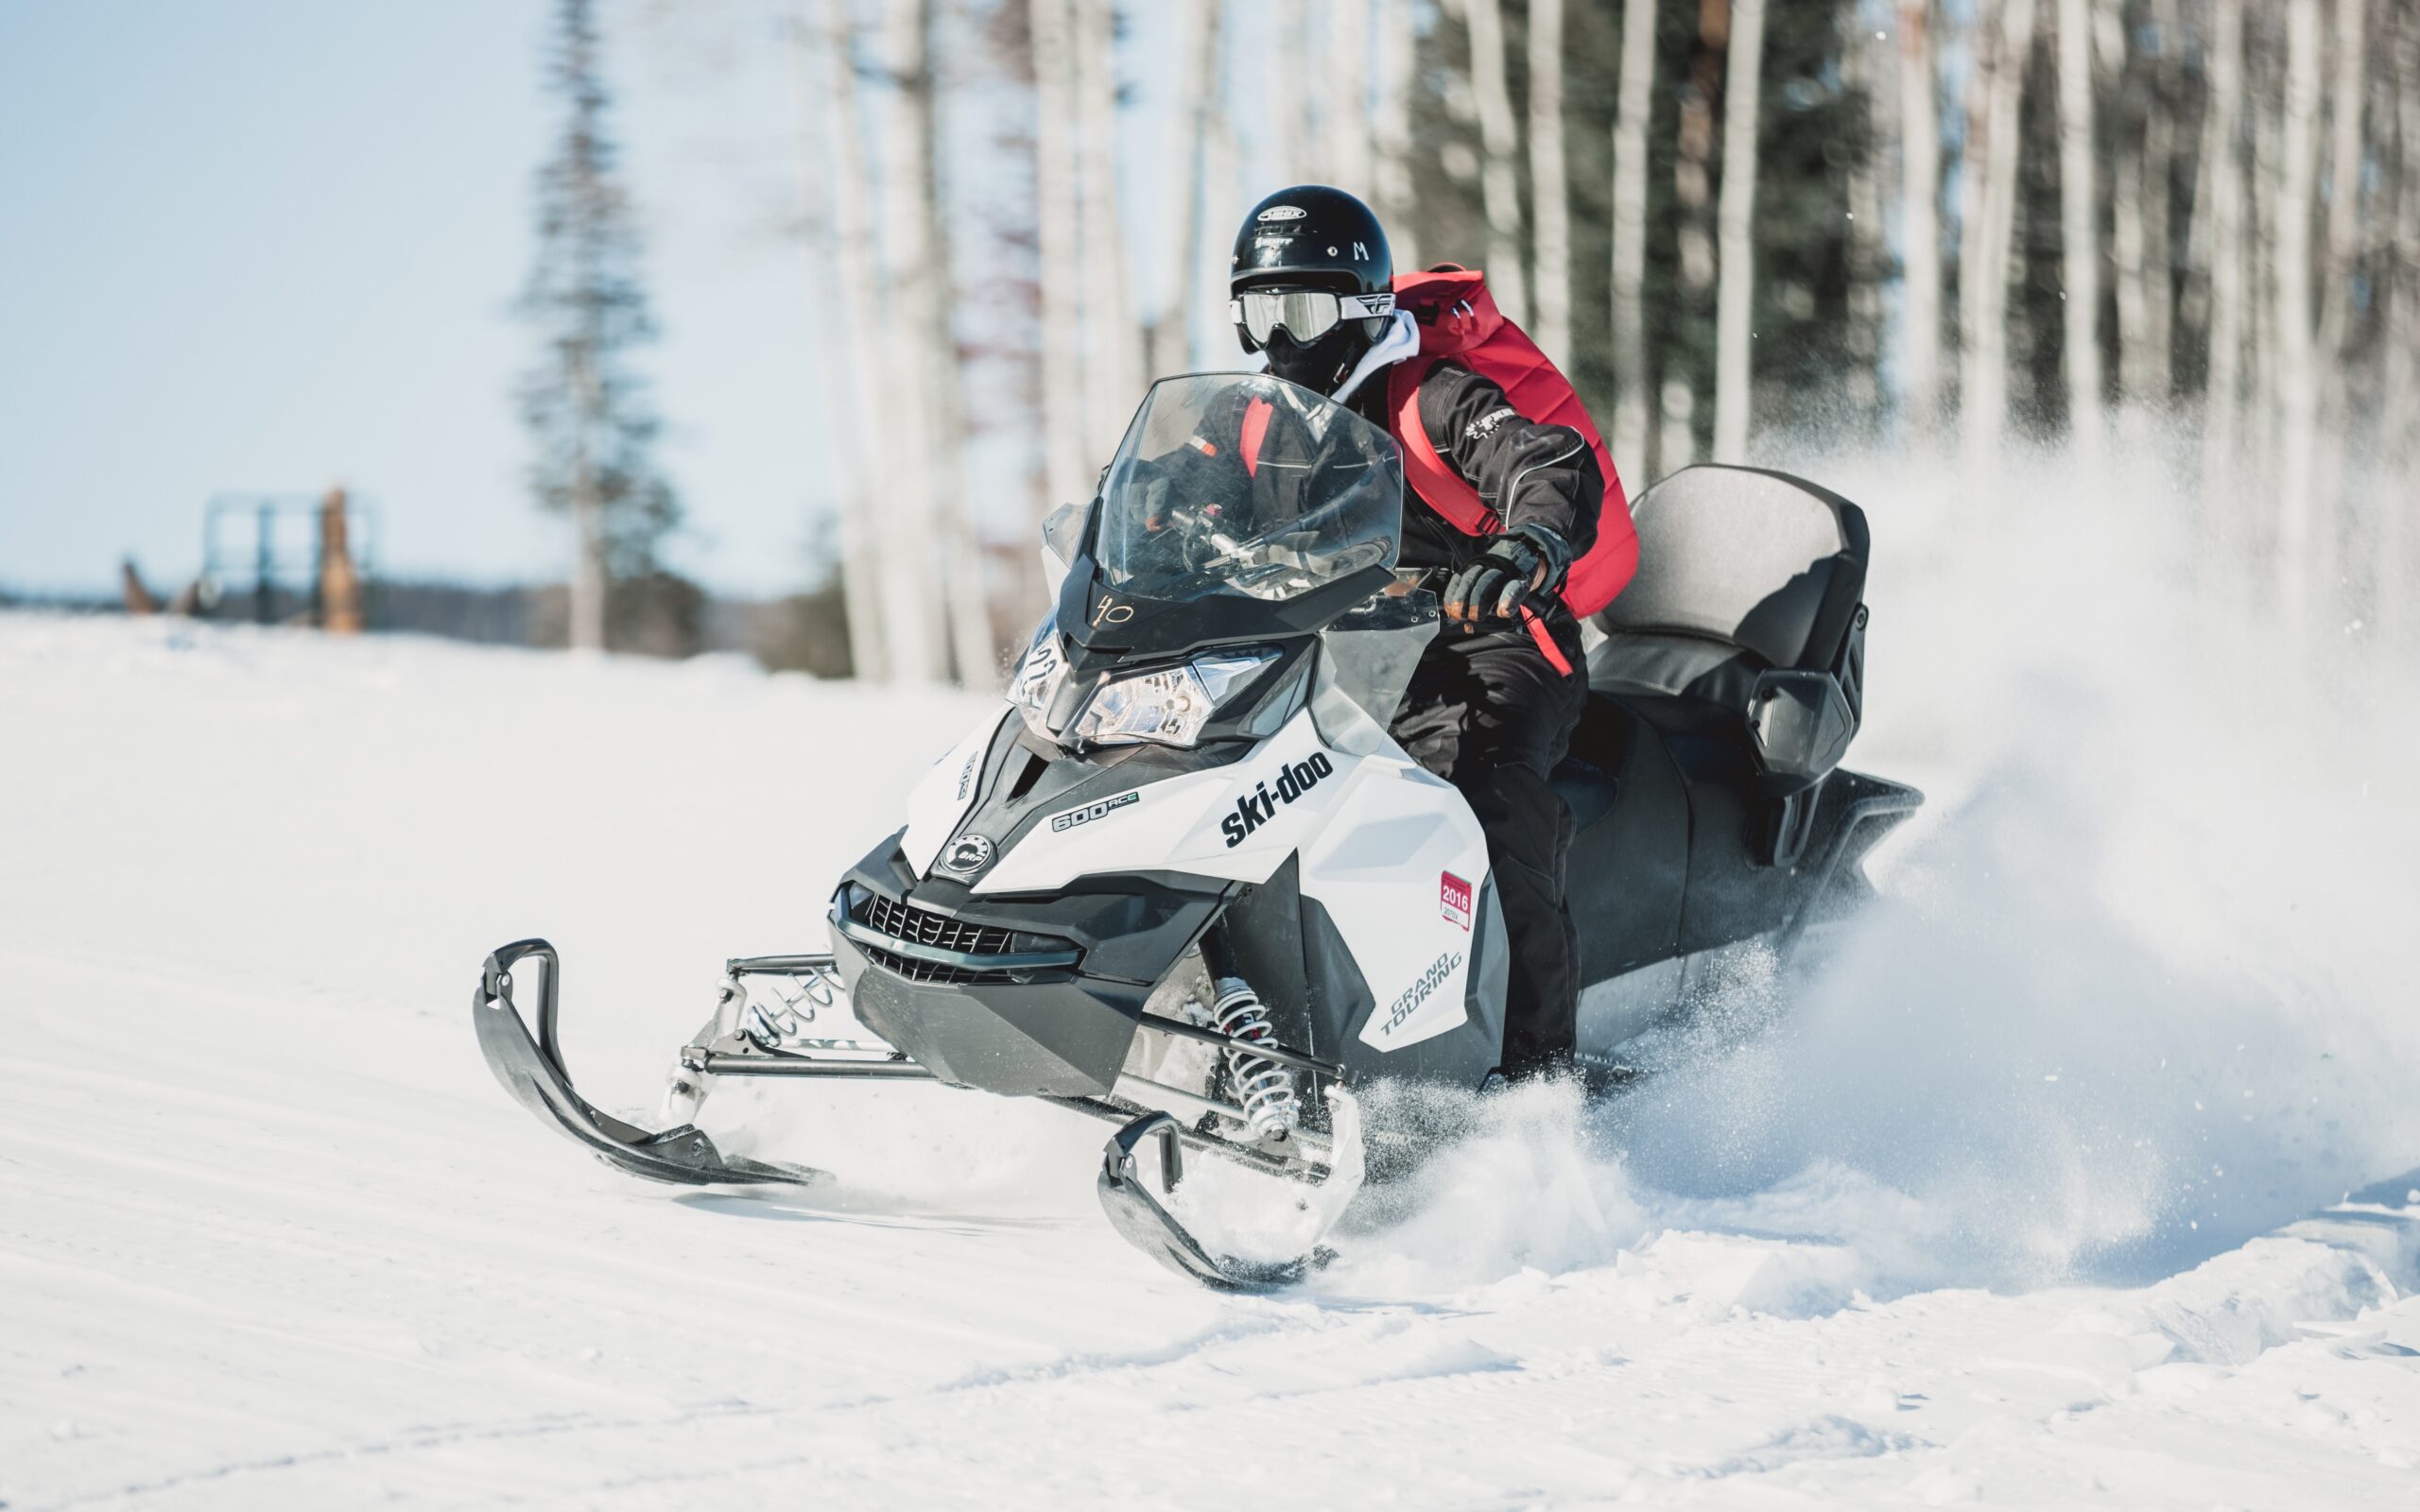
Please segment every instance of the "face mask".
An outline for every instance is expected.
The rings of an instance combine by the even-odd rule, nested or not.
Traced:
[[[1264,346],[1270,372],[1274,376],[1323,394],[1329,393],[1359,359],[1370,344],[1358,321],[1336,326],[1320,338],[1305,344],[1298,343],[1287,330],[1277,330]]]

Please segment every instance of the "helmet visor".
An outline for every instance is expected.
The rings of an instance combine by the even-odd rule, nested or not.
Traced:
[[[1392,315],[1394,301],[1392,293],[1340,296],[1328,290],[1258,291],[1246,291],[1231,299],[1230,317],[1256,345],[1265,345],[1278,329],[1283,328],[1297,344],[1308,344],[1321,338],[1344,319]]]

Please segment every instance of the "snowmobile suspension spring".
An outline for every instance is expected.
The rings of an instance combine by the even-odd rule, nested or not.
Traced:
[[[1275,1138],[1287,1133],[1298,1121],[1299,1108],[1292,1074],[1277,1062],[1231,1047],[1226,1054],[1236,1095],[1253,1137]],[[1218,1029],[1233,1038],[1252,1041],[1274,1040],[1274,1030],[1265,1008],[1252,988],[1238,977],[1220,978],[1213,1010]]]

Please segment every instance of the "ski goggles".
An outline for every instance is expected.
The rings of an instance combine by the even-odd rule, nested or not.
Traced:
[[[1393,294],[1340,295],[1325,290],[1248,291],[1230,299],[1230,319],[1244,330],[1254,343],[1265,345],[1278,329],[1285,329],[1297,344],[1308,344],[1323,336],[1344,319],[1386,317],[1394,313]]]

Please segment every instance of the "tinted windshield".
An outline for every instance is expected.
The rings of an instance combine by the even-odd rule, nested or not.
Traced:
[[[1203,374],[1163,380],[1146,397],[1105,478],[1095,554],[1103,585],[1143,598],[1178,602],[1224,593],[1280,602],[1370,567],[1392,567],[1396,558],[1401,519],[1400,462],[1395,445],[1382,430],[1314,392],[1261,374]]]

